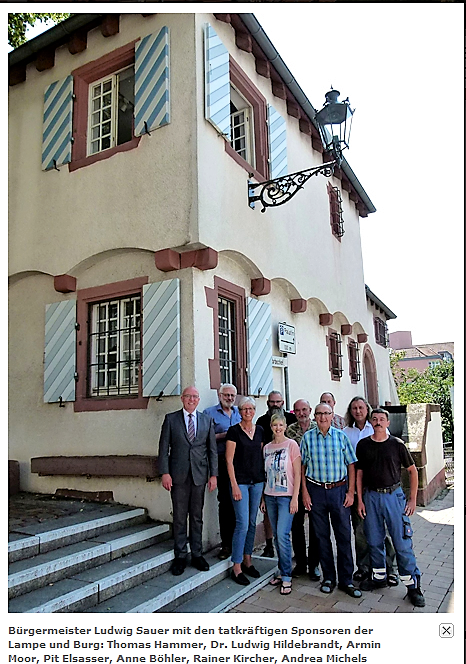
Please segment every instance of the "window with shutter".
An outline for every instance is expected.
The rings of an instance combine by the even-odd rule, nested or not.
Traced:
[[[339,381],[343,373],[342,365],[341,338],[340,334],[333,330],[329,330],[328,341],[329,363],[329,368],[332,380],[337,380]]]

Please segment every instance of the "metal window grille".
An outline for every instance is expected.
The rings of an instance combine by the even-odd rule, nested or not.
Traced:
[[[330,220],[333,234],[338,238],[341,238],[344,234],[344,227],[342,201],[341,195],[339,189],[329,184],[328,188],[330,203]]]
[[[231,105],[231,143],[232,148],[246,161],[252,165],[253,159],[250,118],[251,116],[249,107],[241,110],[237,111],[232,103]]]
[[[341,335],[335,332],[329,333],[329,348],[330,368],[331,374],[333,378],[340,378],[343,373],[342,364],[341,341]]]
[[[90,305],[90,353],[89,370],[90,396],[96,397],[138,394],[139,390],[139,373],[141,354],[141,295],[136,295],[129,297],[103,302]]]
[[[231,383],[236,385],[237,362],[236,351],[236,319],[235,302],[219,296],[218,301],[219,346],[220,373],[221,383]]]
[[[386,323],[381,319],[375,316],[374,321],[374,325],[375,339],[377,344],[381,345],[386,348],[388,347],[388,329]]]
[[[351,380],[358,383],[361,377],[360,364],[360,353],[358,344],[354,343],[350,343],[348,347],[349,351],[349,368]]]
[[[134,67],[132,66],[105,78],[91,85],[89,89],[90,98],[89,99],[88,154],[92,155],[131,140],[133,131],[134,89]]]

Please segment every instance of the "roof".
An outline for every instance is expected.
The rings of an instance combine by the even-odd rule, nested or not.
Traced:
[[[417,345],[406,349],[398,349],[398,351],[404,351],[405,355],[403,359],[421,358],[430,359],[434,357],[439,357],[439,353],[442,351],[448,351],[454,359],[454,342],[445,342],[443,343],[438,343]]]
[[[315,109],[293,76],[252,12],[237,14],[213,14],[217,19],[230,24],[236,33],[236,42],[238,47],[251,53],[259,60],[267,64],[267,75],[271,78],[273,93],[286,100],[288,113],[299,120],[300,130],[311,135],[313,148],[323,151],[315,121]],[[110,17],[117,17],[119,14],[72,14],[69,18],[20,46],[9,53],[9,63],[10,85],[22,82],[26,79],[26,66],[35,61],[39,72],[54,66],[54,49],[69,42],[77,33],[86,49],[86,32],[100,25],[104,35],[105,22]],[[359,215],[364,217],[377,210],[344,157],[341,166],[334,169],[334,176],[342,180],[342,188],[349,192],[350,199],[355,203]]]
[[[366,297],[373,305],[385,314],[387,320],[391,319],[395,319],[397,316],[373,293],[367,285],[365,285]]]

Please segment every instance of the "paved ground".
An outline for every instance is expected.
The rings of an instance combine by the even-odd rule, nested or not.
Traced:
[[[330,596],[322,594],[319,589],[319,583],[310,581],[304,577],[293,580],[293,592],[288,596],[281,596],[278,589],[268,585],[263,588],[230,611],[230,613],[282,613],[314,612],[323,613],[365,613],[374,612],[381,613],[406,612],[453,613],[453,503],[454,489],[450,488],[443,491],[441,495],[424,508],[418,508],[411,519],[414,531],[413,542],[418,565],[422,572],[421,587],[426,600],[426,608],[416,608],[406,599],[404,586],[383,589],[378,591],[364,592],[361,599],[352,599],[336,588]]]

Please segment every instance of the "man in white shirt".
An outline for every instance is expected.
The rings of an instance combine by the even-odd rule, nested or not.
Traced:
[[[370,436],[375,432],[369,420],[371,411],[369,403],[362,396],[356,396],[350,402],[345,417],[346,425],[343,430],[349,439],[355,452],[359,440]],[[364,530],[364,523],[357,511],[357,501],[355,501],[351,509],[351,516],[354,535],[357,571],[353,575],[354,581],[361,581],[369,577],[371,568],[369,550]],[[385,542],[387,558],[388,585],[394,586],[398,585],[398,576],[396,566],[396,554],[391,540],[387,534]]]

